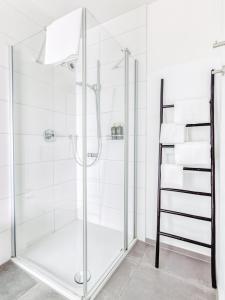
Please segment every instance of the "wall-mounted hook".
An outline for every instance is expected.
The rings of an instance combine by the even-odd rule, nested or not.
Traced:
[[[217,48],[220,47],[225,46],[225,41],[220,41],[222,42],[215,41],[213,44],[213,48]]]
[[[225,73],[225,65],[223,66],[222,67],[222,68],[217,70],[213,70],[212,73],[213,74],[222,74],[224,77]]]

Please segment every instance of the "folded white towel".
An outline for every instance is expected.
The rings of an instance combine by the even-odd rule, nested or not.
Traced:
[[[172,164],[162,164],[161,167],[161,183],[162,187],[177,188],[183,188],[183,166],[176,165]]]
[[[185,100],[183,101],[179,101],[175,102],[174,107],[174,122],[178,124],[189,124],[202,123],[206,123],[210,121],[210,108],[209,101],[207,100]]]
[[[161,126],[160,139],[160,143],[167,144],[185,143],[185,134],[186,130],[185,125],[180,125],[172,123],[163,123]]]
[[[176,164],[189,165],[210,165],[210,159],[211,161],[210,155],[211,145],[207,142],[187,142],[187,143],[175,145],[175,162]]]
[[[79,48],[81,35],[82,13],[82,7],[58,19],[49,25],[46,30],[46,41],[39,58],[39,62],[46,64],[59,64],[63,62],[68,62],[73,60],[77,58],[79,53]]]

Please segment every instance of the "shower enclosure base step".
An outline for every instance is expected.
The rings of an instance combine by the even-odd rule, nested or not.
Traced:
[[[77,220],[64,227],[64,228],[52,234],[45,237],[28,248],[15,259],[15,262],[19,264],[41,280],[49,285],[58,292],[70,299],[81,299],[83,289],[82,284],[78,284],[74,282],[74,275],[82,269],[82,221]],[[88,283],[88,291],[96,293],[110,276],[114,270],[127,254],[122,251],[121,246],[123,243],[123,234],[119,231],[94,224],[88,222],[88,269],[91,273],[91,279]]]

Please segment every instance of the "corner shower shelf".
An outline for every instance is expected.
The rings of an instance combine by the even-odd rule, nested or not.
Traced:
[[[113,140],[118,141],[124,140],[124,135],[117,135],[111,136],[113,135],[109,135],[105,137],[109,140]]]

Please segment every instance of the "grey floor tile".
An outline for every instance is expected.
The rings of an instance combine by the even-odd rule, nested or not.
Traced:
[[[96,298],[96,300],[191,300],[216,300],[216,292],[211,288],[209,264],[165,249],[161,249],[160,264],[160,269],[155,269],[154,264],[155,248],[144,243],[138,242]],[[65,300],[65,298],[43,284],[38,282],[18,267],[13,262],[9,262],[0,267],[0,300]]]
[[[142,258],[145,253],[146,247],[148,247],[145,243],[141,241],[137,241],[137,242],[132,249],[128,254],[128,257],[132,259],[133,259],[134,262],[138,263],[140,262]]]
[[[36,281],[28,274],[17,266],[12,262],[10,261],[0,267],[0,299],[3,300],[15,300],[17,299],[36,284]]]
[[[202,261],[183,255],[164,249],[160,249],[160,270],[179,276],[183,278],[191,283],[198,285],[202,285],[204,286],[211,287],[211,277],[210,264],[206,262]],[[145,264],[149,265],[154,266],[155,252],[154,247],[147,247],[141,263],[141,264]]]
[[[127,285],[131,277],[134,272],[137,265],[133,260],[128,257],[122,262],[122,263],[105,286],[103,290],[104,291],[103,295],[101,292],[96,298],[97,300],[104,299],[118,299],[121,294],[123,290]]]
[[[34,287],[21,297],[20,296],[19,300],[66,300],[66,298],[60,295],[53,290],[49,287],[41,283],[40,283]]]
[[[149,266],[139,266],[138,270],[134,274],[122,294],[121,300],[151,300],[149,299],[159,300],[215,300],[216,298],[215,292],[212,290],[207,288],[203,289],[190,284],[181,279],[155,269]]]
[[[116,296],[116,295],[106,291],[103,289],[97,296],[95,299],[96,300],[116,300],[120,299],[120,296]]]

